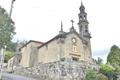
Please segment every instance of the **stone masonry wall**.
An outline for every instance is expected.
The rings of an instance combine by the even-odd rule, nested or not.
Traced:
[[[89,68],[99,70],[99,66],[94,64],[90,64],[83,62],[78,62],[67,60],[66,61],[62,61],[49,63],[45,64],[40,63],[33,67],[24,68],[22,67],[17,68],[14,73],[20,75],[27,76],[25,77],[30,77],[34,78],[38,80],[84,80],[85,74],[87,69],[91,69]]]

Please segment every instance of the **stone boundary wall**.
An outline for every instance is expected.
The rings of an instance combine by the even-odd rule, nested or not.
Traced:
[[[33,78],[40,80],[84,80],[85,76],[86,70],[91,69],[99,70],[99,66],[95,64],[91,64],[84,62],[68,61],[60,61],[56,62],[48,63],[44,64],[40,63],[36,65],[33,67],[23,68],[25,67],[20,67],[16,68],[16,71],[15,69],[14,74],[20,75]]]

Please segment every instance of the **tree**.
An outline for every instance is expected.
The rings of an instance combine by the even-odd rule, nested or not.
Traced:
[[[108,78],[104,75],[100,73],[97,75],[97,80],[108,80]]]
[[[98,56],[97,64],[102,64],[103,60],[99,57]]]
[[[4,62],[7,63],[9,59],[13,57],[14,56],[14,52],[6,51],[5,53],[5,57]]]
[[[101,64],[100,67],[100,72],[108,77],[109,80],[113,80],[112,79],[114,76],[115,68],[108,64]]]
[[[120,50],[118,46],[114,45],[112,46],[107,58],[107,63],[109,63],[113,66],[115,67],[118,66],[120,67]]]
[[[11,40],[15,34],[14,29],[15,31],[14,23],[10,17],[9,16],[5,9],[4,9],[0,7],[0,48],[3,47],[5,46],[3,45],[8,45],[8,44]]]
[[[101,64],[100,67],[100,71],[106,74],[113,73],[115,69],[115,68],[110,65],[106,64]]]
[[[88,70],[85,77],[85,80],[97,80],[97,72],[93,70]]]
[[[85,78],[85,80],[108,80],[107,76],[106,76],[103,74],[93,70],[88,70],[90,71],[87,71]]]
[[[16,51],[17,43],[18,42],[12,42],[12,41],[8,43],[6,49],[8,51],[15,52]]]

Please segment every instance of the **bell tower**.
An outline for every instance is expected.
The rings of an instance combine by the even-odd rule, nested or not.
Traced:
[[[81,5],[79,9],[80,11],[79,15],[78,13],[79,20],[78,24],[79,28],[79,34],[82,39],[86,42],[86,47],[84,47],[85,51],[86,51],[84,57],[85,55],[85,60],[90,61],[92,57],[91,48],[91,41],[90,43],[91,36],[89,32],[88,25],[89,23],[87,19],[87,13],[85,12],[85,8],[81,0]]]
[[[78,13],[79,20],[78,24],[79,28],[79,33],[80,37],[81,37],[87,41],[89,42],[89,41],[91,37],[90,33],[89,32],[88,25],[89,23],[87,19],[87,13],[85,12],[85,8],[82,2],[81,1],[81,5],[79,9],[80,11],[79,15]]]

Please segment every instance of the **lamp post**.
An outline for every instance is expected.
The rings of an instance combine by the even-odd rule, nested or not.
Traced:
[[[4,54],[3,49],[2,47],[0,50],[1,55],[0,56],[0,69],[1,67],[0,72],[0,80],[2,79],[2,74],[3,62],[4,59],[3,52]]]
[[[11,3],[10,11],[9,15],[10,19],[12,14],[13,5],[16,0],[12,0]]]
[[[0,80],[2,79],[3,68],[4,60],[4,52],[6,48],[6,47],[5,45],[3,49],[3,46],[0,51],[0,69],[1,67],[0,72]]]

